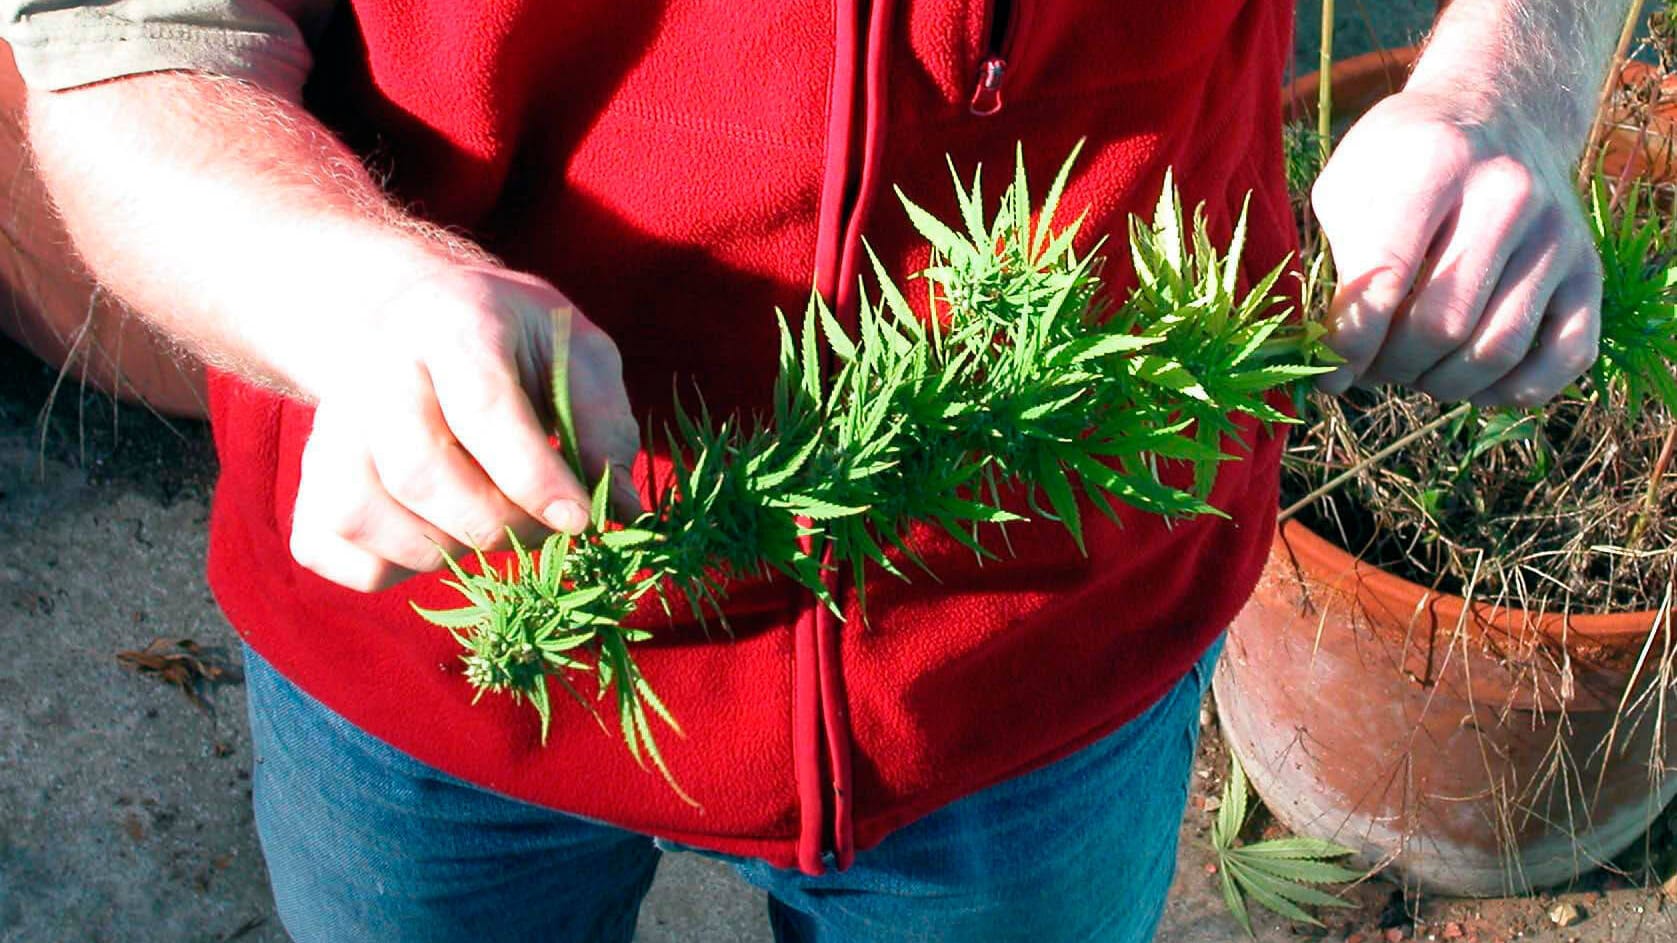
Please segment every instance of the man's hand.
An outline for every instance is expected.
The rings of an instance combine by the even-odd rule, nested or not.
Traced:
[[[1610,44],[1626,4],[1593,0],[1456,0],[1442,15],[1431,42],[1405,89],[1378,104],[1347,134],[1316,184],[1312,201],[1335,260],[1339,285],[1329,313],[1330,344],[1348,362],[1319,381],[1322,389],[1339,394],[1353,385],[1406,384],[1444,401],[1469,400],[1478,405],[1535,406],[1555,396],[1594,362],[1599,334],[1601,270],[1573,181]]]
[[[585,527],[588,497],[579,478],[595,479],[609,463],[624,472],[638,445],[614,344],[548,283],[501,268],[456,234],[418,221],[388,199],[351,153],[297,103],[245,83],[187,73],[149,73],[63,92],[31,93],[29,125],[40,169],[83,257],[102,283],[170,336],[219,368],[318,406],[305,450],[291,538],[293,556],[323,577],[358,590],[374,590],[444,563],[442,554],[501,545],[508,527],[523,537]],[[564,356],[582,469],[568,469],[548,442],[551,364]],[[617,505],[625,512],[639,505],[626,474],[615,474]]]
[[[1313,190],[1314,206],[1333,253],[1340,286],[1330,310],[1330,345],[1348,362],[1320,381],[1321,388],[1338,394],[1353,385],[1406,384],[1444,401],[1470,399],[1478,405],[1534,406],[1556,395],[1592,364],[1597,352],[1601,282],[1599,265],[1572,181],[1569,150],[1531,129],[1488,123],[1463,115],[1451,95],[1408,90],[1384,100],[1348,133]]]
[[[468,548],[490,549],[505,544],[508,527],[527,543],[552,530],[579,533],[588,523],[589,494],[547,441],[549,386],[556,322],[561,328],[580,456],[590,479],[613,467],[616,503],[625,511],[639,508],[626,472],[638,448],[638,434],[621,377],[621,364],[616,346],[545,281],[486,265],[450,266],[396,296],[366,328],[359,364],[319,392],[315,423],[304,452],[290,545],[296,560],[327,579],[362,592],[386,588],[418,572],[432,571]]]

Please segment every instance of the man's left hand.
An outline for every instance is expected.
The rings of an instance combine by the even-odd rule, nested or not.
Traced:
[[[1600,266],[1572,179],[1572,148],[1520,116],[1470,113],[1459,95],[1413,86],[1382,101],[1348,132],[1313,189],[1313,204],[1333,254],[1340,284],[1329,313],[1329,345],[1348,361],[1318,383],[1327,392],[1340,393],[1354,385],[1405,384],[1443,401],[1471,400],[1476,405],[1534,406],[1550,400],[1592,365],[1597,352],[1601,290]]]

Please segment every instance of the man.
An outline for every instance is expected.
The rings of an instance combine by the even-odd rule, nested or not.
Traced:
[[[223,468],[212,521],[211,584],[250,650],[257,820],[282,920],[297,940],[627,939],[659,853],[651,837],[726,857],[768,894],[781,940],[1148,940],[1164,903],[1202,693],[1217,639],[1257,578],[1273,520],[1279,441],[1248,428],[1251,456],[1223,468],[1212,500],[1230,520],[1091,519],[1086,557],[1051,527],[1012,529],[1012,555],[981,567],[954,542],[913,535],[940,582],[870,582],[869,622],[836,619],[784,583],[742,582],[729,595],[732,638],[708,638],[687,613],[636,615],[655,634],[638,659],[688,734],[663,740],[670,767],[700,805],[688,806],[575,709],[560,713],[545,747],[522,710],[491,698],[474,708],[447,635],[420,623],[407,605],[449,606],[441,553],[585,526],[583,482],[551,450],[538,408],[549,357],[567,356],[584,464],[633,466],[638,481],[668,473],[668,456],[639,451],[639,421],[664,417],[671,385],[701,390],[714,415],[762,406],[773,378],[774,306],[797,307],[813,278],[844,318],[854,310],[862,235],[899,274],[923,257],[888,196],[893,183],[938,212],[950,211],[943,155],[999,178],[1018,140],[1039,179],[1082,137],[1089,141],[1062,205],[1090,209],[1085,237],[1121,236],[1126,215],[1149,204],[1168,166],[1224,236],[1244,193],[1254,194],[1248,270],[1266,271],[1292,244],[1275,93],[1291,44],[1288,0],[1141,0],[556,4],[517,0],[355,0],[334,11],[307,0],[122,0],[104,5],[16,4],[8,35],[32,92],[29,117],[42,171],[88,264],[108,287],[217,368],[211,409]],[[1600,277],[1570,184],[1623,2],[1456,0],[1408,84],[1349,133],[1315,193],[1343,285],[1334,305],[1334,343],[1348,363],[1323,384],[1406,382],[1441,398],[1530,405],[1551,397],[1594,359]],[[572,311],[571,343],[555,355],[549,311]],[[1116,251],[1107,280],[1126,282]]]

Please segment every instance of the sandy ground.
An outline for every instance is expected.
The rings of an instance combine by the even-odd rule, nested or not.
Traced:
[[[59,390],[55,409],[43,415],[52,375],[12,349],[0,350],[0,612],[0,647],[11,654],[0,663],[0,939],[3,943],[243,941],[270,943],[286,939],[273,914],[249,811],[249,746],[233,635],[215,608],[202,576],[205,519],[214,466],[203,428],[164,422],[71,388]],[[1403,939],[1588,943],[1677,940],[1677,907],[1623,880],[1596,878],[1562,897],[1496,901],[1416,900],[1377,878],[1350,893],[1354,908],[1330,915],[1327,928],[1297,926],[1260,913],[1257,938],[1267,943],[1308,938],[1368,942]],[[760,896],[715,862],[690,855],[667,855],[642,917],[638,939],[646,943],[768,941]],[[1196,772],[1194,798],[1182,825],[1182,855],[1160,940],[1187,943],[1229,943],[1244,938],[1224,908],[1209,861],[1207,801],[1217,793],[1226,761],[1212,724]],[[116,652],[141,648],[156,637],[196,639],[208,660],[233,669],[195,705],[178,690],[119,665]],[[1414,40],[1431,10],[1430,0],[1340,3],[1340,46],[1346,51]],[[1560,928],[1547,916],[1557,900],[1576,907],[1579,922]],[[1307,36],[1299,42],[1301,68],[1313,65],[1315,49]],[[1306,2],[1299,21],[1314,24],[1318,8]]]

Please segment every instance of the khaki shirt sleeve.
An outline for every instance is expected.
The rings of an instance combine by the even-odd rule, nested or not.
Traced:
[[[19,72],[30,89],[61,90],[126,76],[159,71],[190,70],[241,78],[297,101],[312,62],[305,36],[315,34],[331,15],[334,0],[0,0],[0,36],[10,44]]]

